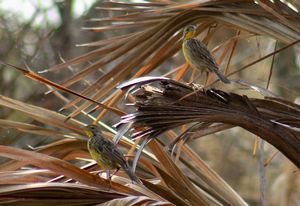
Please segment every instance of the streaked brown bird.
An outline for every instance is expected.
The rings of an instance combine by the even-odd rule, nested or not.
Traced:
[[[100,128],[98,126],[94,125],[89,125],[85,127],[85,132],[89,138],[88,143],[88,149],[90,153],[92,158],[97,162],[101,169],[106,170],[107,170],[109,178],[109,179],[121,168],[124,170],[131,180],[137,183],[142,183],[139,179],[134,173],[128,163],[125,159],[123,153],[118,149],[117,145],[112,142],[111,140],[104,138]],[[111,176],[110,174],[110,170],[115,170]]]
[[[205,45],[199,40],[195,38],[196,36],[196,26],[194,25],[188,25],[184,30],[183,35],[183,39],[182,48],[184,56],[186,60],[192,68],[196,69],[202,72],[202,71],[211,72],[215,73],[221,81],[227,84],[231,82],[220,72],[215,60]]]

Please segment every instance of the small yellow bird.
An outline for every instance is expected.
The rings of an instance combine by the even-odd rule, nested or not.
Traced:
[[[227,84],[231,82],[220,72],[215,60],[205,45],[199,40],[195,38],[196,34],[196,26],[192,25],[189,25],[184,29],[183,36],[182,50],[185,58],[188,63],[192,68],[200,70],[200,71],[213,72],[218,76],[221,81]]]
[[[110,140],[103,137],[101,130],[98,126],[94,125],[89,125],[85,127],[85,132],[89,138],[88,143],[88,149],[90,153],[92,158],[97,162],[101,169],[106,170],[107,170],[109,178],[109,179],[121,168],[123,169],[133,182],[139,183],[141,182],[138,177],[134,174],[128,163],[124,158],[124,157],[123,153],[119,150],[116,144],[115,144]],[[110,170],[115,170],[111,176],[110,175]]]

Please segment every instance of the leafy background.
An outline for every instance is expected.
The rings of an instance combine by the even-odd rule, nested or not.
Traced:
[[[291,102],[299,102],[299,45],[291,46],[266,59],[262,57],[299,39],[299,3],[295,1],[282,2],[258,1],[212,1],[188,3],[184,1],[153,1],[146,5],[129,1],[115,2],[89,1],[83,13],[76,13],[78,1],[73,1],[53,1],[48,5],[40,1],[30,1],[33,11],[29,18],[25,18],[13,9],[4,7],[6,1],[2,1],[0,25],[1,45],[0,54],[1,60],[30,70],[45,78],[64,86],[95,100],[126,112],[132,111],[124,104],[124,93],[116,89],[117,84],[125,80],[147,75],[168,77],[185,82],[203,83],[204,79],[197,72],[187,68],[180,50],[181,29],[192,22],[198,24],[199,38],[206,42],[223,70],[227,74],[237,71],[230,79],[243,79],[250,85],[256,85],[268,89],[275,94]],[[256,136],[237,127],[188,141],[182,152],[182,159],[177,169],[164,151],[155,143],[147,148],[149,153],[143,156],[137,173],[150,182],[144,183],[147,188],[134,185],[118,176],[125,176],[121,171],[111,185],[113,192],[107,192],[107,182],[93,173],[99,168],[91,161],[86,149],[86,140],[80,127],[99,119],[107,137],[113,137],[115,132],[112,126],[120,120],[119,114],[96,107],[91,102],[65,92],[46,92],[53,89],[27,78],[21,73],[11,68],[2,66],[0,73],[1,108],[0,112],[1,164],[1,187],[0,194],[5,204],[16,203],[42,205],[54,197],[61,197],[54,200],[54,204],[70,205],[74,204],[90,205],[103,203],[114,204],[118,201],[122,204],[151,204],[156,201],[161,204],[194,205],[200,202],[204,205],[216,205],[215,200],[224,205],[268,205],[299,205],[299,172],[295,166],[272,146],[266,143],[264,147],[264,160],[260,159],[262,152],[252,155]],[[216,82],[213,87],[257,98],[263,98],[259,92],[237,84],[226,86]],[[167,143],[185,130],[186,125],[166,133],[162,139]],[[182,162],[192,160],[200,173],[195,173]],[[124,150],[132,148],[131,142],[125,139],[120,144]],[[209,199],[199,188],[199,182],[215,201]],[[197,186],[193,186],[180,172],[189,176]],[[268,163],[263,172],[259,172],[259,164]],[[210,172],[205,171],[204,161],[211,168]],[[237,192],[228,192],[228,184]],[[159,185],[154,177],[165,181]],[[155,161],[153,154],[159,159],[160,164]],[[265,171],[265,183],[261,178]],[[96,109],[88,116],[86,112]],[[173,176],[178,169],[180,174]],[[294,5],[295,11],[288,4]],[[252,65],[255,60],[262,60]],[[65,122],[67,116],[72,118]],[[213,170],[220,176],[215,176]]]

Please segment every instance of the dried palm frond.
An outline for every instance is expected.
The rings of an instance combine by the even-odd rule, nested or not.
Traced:
[[[125,195],[118,193],[106,192],[95,187],[85,185],[66,183],[35,183],[37,184],[21,185],[13,185],[5,187],[0,187],[0,204],[11,205],[47,205],[51,204],[56,205],[91,205],[100,204],[114,199],[127,197]]]
[[[133,83],[127,83],[123,85],[123,89],[130,86],[140,85],[139,90],[134,92],[135,101],[132,105],[136,108],[136,112],[123,116],[117,126],[121,127],[130,123],[131,129],[138,131],[132,135],[132,139],[144,138],[140,150],[153,138],[158,138],[162,133],[185,124],[193,123],[222,123],[241,127],[269,142],[293,162],[296,166],[300,167],[299,154],[300,156],[300,106],[288,101],[273,97],[262,99],[249,98],[245,95],[240,95],[233,93],[226,93],[220,90],[212,89],[202,89],[195,91],[195,87],[168,79],[164,80],[152,78],[152,83],[159,82],[159,86],[154,86],[144,78],[139,82],[137,78]],[[136,166],[139,157],[140,151],[135,159],[134,165]],[[211,125],[207,124],[205,128]]]

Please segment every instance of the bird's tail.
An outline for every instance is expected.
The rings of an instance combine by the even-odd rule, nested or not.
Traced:
[[[140,184],[142,183],[140,179],[137,177],[128,164],[124,165],[123,164],[123,169],[132,181],[136,183],[140,183]]]
[[[214,69],[214,71],[218,77],[221,81],[227,84],[230,84],[231,83],[229,79],[224,76],[218,69]]]

